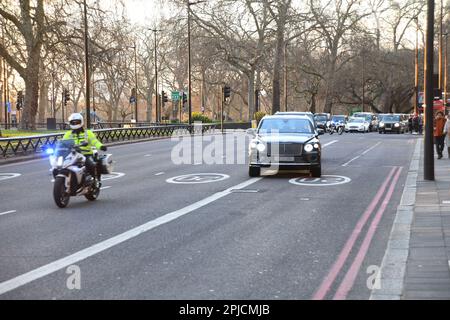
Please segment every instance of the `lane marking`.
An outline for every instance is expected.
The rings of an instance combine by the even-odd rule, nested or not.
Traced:
[[[322,146],[322,147],[326,147],[335,143],[339,141],[340,140],[335,140],[331,141]]]
[[[389,182],[394,174],[396,167],[393,167],[390,172],[379,189],[377,193],[363,214],[360,218],[351,234],[329,272],[324,279],[321,284],[319,288],[314,295],[312,299],[315,300],[320,300],[324,299],[327,293],[330,289],[334,282],[337,276],[340,272],[344,265],[351,251],[354,246],[356,241],[364,226],[367,222],[369,218],[372,214],[385,191]]]
[[[22,175],[19,173],[0,173],[0,181],[4,181],[4,180],[16,178]]]
[[[342,166],[345,167],[347,166],[352,162],[360,158],[372,150],[376,147],[382,143],[380,142],[378,142],[378,143],[366,150],[359,155],[355,157],[349,161],[343,164]]]
[[[112,172],[114,173],[102,175],[101,180],[104,181],[108,180],[117,179],[122,177],[125,176],[125,173],[116,172]]]
[[[109,189],[113,186],[104,186],[106,187],[101,187],[100,190],[104,190]]]
[[[225,180],[229,178],[230,176],[225,174],[217,173],[196,173],[192,174],[188,174],[170,178],[166,180],[167,183],[180,184],[201,184],[206,183],[217,182]]]
[[[343,176],[333,175],[322,175],[321,178],[308,178],[310,177],[302,178],[304,177],[298,178],[294,178],[289,180],[289,183],[296,185],[309,186],[332,186],[336,185],[345,184],[351,182],[351,179],[347,177]]]
[[[334,296],[333,300],[344,300],[353,286],[363,261],[366,256],[375,233],[388,204],[393,194],[403,168],[401,166],[397,172],[391,183],[387,193],[368,229],[367,233],[351,266],[348,270],[344,278]]]
[[[160,173],[156,173],[155,176],[159,176],[165,174],[165,172],[158,172]]]
[[[146,154],[148,155],[144,155],[144,157],[151,157],[151,154]]]
[[[0,213],[0,216],[9,214],[18,212],[15,210],[11,210],[9,211],[8,211]]]
[[[0,295],[8,292],[67,267],[122,243],[138,236],[157,227],[168,223],[197,210],[226,196],[233,192],[230,190],[243,189],[259,181],[264,178],[260,177],[258,178],[252,178],[225,190],[214,194],[199,201],[178,210],[166,214],[132,229],[79,251],[73,254],[50,263],[26,273],[6,281],[0,283]]]

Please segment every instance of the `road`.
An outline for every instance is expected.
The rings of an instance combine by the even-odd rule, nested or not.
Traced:
[[[293,180],[318,184],[297,171],[249,179],[246,164],[174,164],[170,154],[177,141],[164,140],[126,145],[109,148],[116,161],[116,178],[104,181],[99,201],[89,202],[82,197],[72,198],[68,209],[58,209],[52,200],[52,185],[47,159],[0,166],[0,299],[368,299],[371,293],[367,285],[370,267],[381,264],[417,137],[412,135],[383,135],[371,134],[321,135],[323,148],[322,171],[324,184],[331,184],[334,175],[348,178],[346,183],[335,185],[305,185],[289,183]],[[224,174],[226,179],[207,183],[174,184],[165,181],[170,178],[193,173],[209,173]],[[81,288],[68,289],[75,273]],[[246,153],[246,146],[240,146],[235,153]]]

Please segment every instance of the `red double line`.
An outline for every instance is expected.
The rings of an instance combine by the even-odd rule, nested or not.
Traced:
[[[312,298],[314,300],[320,300],[324,299],[334,282],[336,278],[341,271],[363,228],[374,211],[377,205],[385,192],[390,180],[394,176],[387,193],[371,224],[358,253],[334,297],[334,299],[345,299],[352,286],[357,275],[362,262],[366,255],[375,231],[388,204],[392,195],[401,172],[402,168],[394,167],[390,172],[379,189],[377,193],[359,220],[335,262],[327,275],[324,279],[321,285]],[[395,170],[397,171],[394,177]]]

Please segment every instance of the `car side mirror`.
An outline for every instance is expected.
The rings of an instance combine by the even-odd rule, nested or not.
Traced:
[[[325,133],[323,129],[318,129],[317,131],[318,135],[323,135]]]
[[[246,133],[253,136],[256,136],[256,132],[254,128],[250,128],[246,130]]]

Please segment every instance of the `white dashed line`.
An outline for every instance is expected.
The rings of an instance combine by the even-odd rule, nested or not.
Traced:
[[[9,214],[14,213],[17,211],[15,210],[12,210],[8,211],[0,213],[0,216]]]
[[[156,173],[155,176],[159,176],[165,174],[165,172],[158,172],[160,173]]]
[[[364,152],[350,160],[350,161],[347,162],[342,165],[344,167],[348,166],[350,163],[358,159],[372,150],[376,147],[382,143],[380,142],[378,142],[378,143],[366,150]]]
[[[175,211],[170,212],[153,220],[151,220],[139,226],[129,230],[79,251],[73,254],[60,259],[6,281],[0,283],[0,295],[25,285],[31,282],[44,277],[66,267],[79,262],[140,235],[151,230],[175,220],[199,209],[231,194],[233,189],[243,189],[263,179],[260,177],[258,178],[252,178],[225,190],[214,194],[194,203]]]

